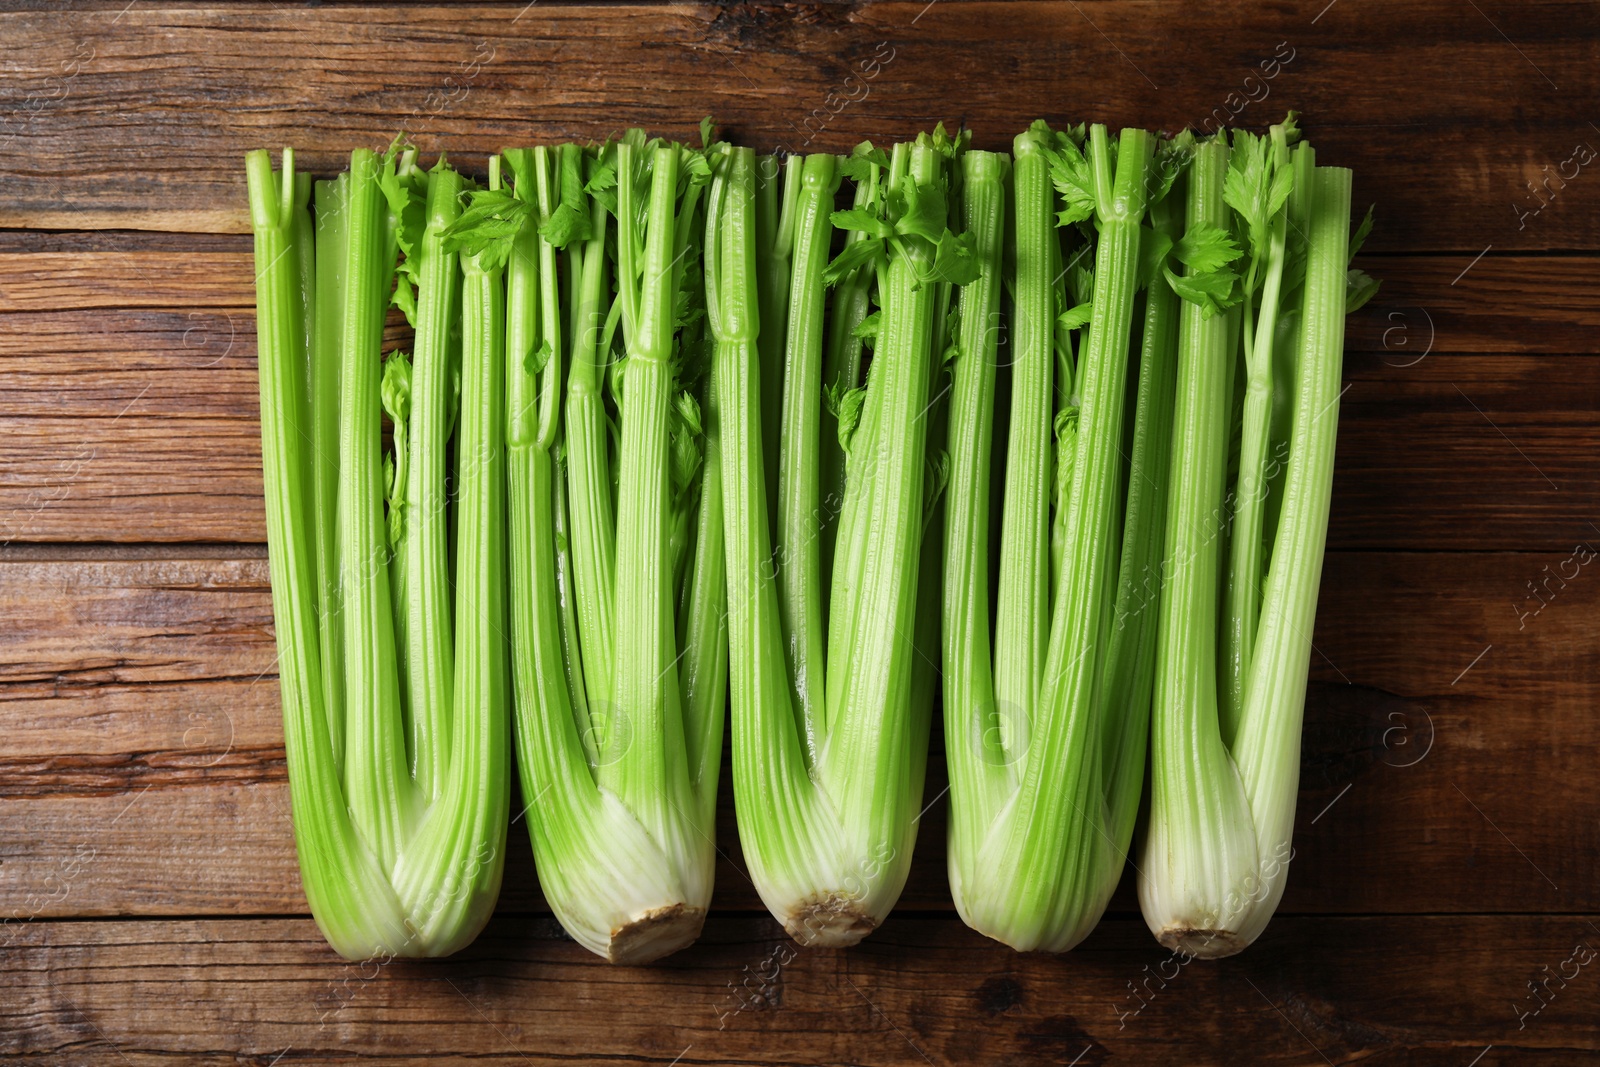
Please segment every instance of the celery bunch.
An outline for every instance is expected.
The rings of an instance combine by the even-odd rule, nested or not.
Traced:
[[[713,819],[720,760],[727,669],[721,499],[717,445],[701,414],[709,372],[698,250],[709,167],[702,150],[652,140],[633,130],[615,145],[507,151],[515,193],[475,200],[458,228],[460,242],[489,244],[508,258],[507,337],[511,576],[517,748],[530,834],[545,896],[570,935],[612,962],[644,963],[693,942],[709,907],[715,856]]]
[[[383,157],[357,149],[346,174],[317,186],[315,236],[307,209],[312,183],[294,171],[292,150],[276,175],[265,152],[250,153],[247,166],[257,271],[260,390],[270,563],[294,826],[304,885],[314,916],[335,950],[350,958],[445,955],[470,942],[488,918],[501,883],[509,777],[505,588],[504,368],[495,320],[498,273],[446,249],[442,237],[457,215],[463,179],[444,163],[423,174],[408,154],[393,148]],[[396,259],[407,256],[399,300],[417,327],[414,352],[382,358],[383,319],[396,289]],[[393,422],[393,452],[383,457],[382,409]]]
[[[759,178],[753,153],[728,147],[717,156],[706,238],[706,294],[716,348],[712,421],[721,442],[726,523],[735,800],[744,855],[762,900],[802,944],[851,945],[880,924],[903,888],[920,812],[932,694],[937,600],[926,542],[945,469],[939,442],[943,405],[930,387],[941,367],[951,286],[969,279],[976,267],[970,244],[949,230],[949,180],[963,146],[939,130],[885,154],[865,146],[846,159],[816,154]],[[829,263],[834,225],[853,232],[839,256]],[[833,211],[840,182],[853,181],[850,210]],[[871,337],[871,368],[863,378],[862,340]]]
[[[1153,617],[1141,583],[1159,545],[1170,416],[1176,302],[1167,283],[1140,257],[1148,237],[1172,228],[1164,203],[1178,168],[1169,146],[1157,162],[1155,137],[1128,129],[1114,142],[1104,127],[1058,132],[1037,124],[1016,139],[1013,183],[1015,247],[1006,353],[1009,418],[1004,442],[997,597],[991,638],[989,538],[999,335],[1004,188],[967,200],[968,220],[986,254],[985,278],[961,292],[950,436],[952,475],[944,566],[945,723],[951,779],[950,877],[957,908],[970,925],[1019,949],[1068,950],[1092,929],[1120,875],[1143,784]]]
[[[1298,140],[1292,116],[1263,138],[1240,132],[1197,145],[1189,172],[1186,239],[1226,234],[1233,254],[1207,271],[1194,266],[1174,284],[1191,301],[1183,308],[1170,498],[1152,720],[1150,817],[1139,865],[1139,896],[1146,920],[1163,945],[1211,958],[1236,953],[1260,935],[1281,898],[1290,859],[1304,699],[1331,494],[1345,315],[1375,292],[1377,283],[1346,267],[1371,219],[1350,237],[1350,171],[1316,165],[1312,148]]]
[[[505,150],[481,187],[441,161],[424,173],[407,147],[354,152],[348,173],[312,188],[286,149],[281,174],[260,151],[247,164],[256,245],[263,465],[295,833],[308,900],[331,944],[347,956],[448,954],[476,936],[499,891],[513,745],[542,886],[572,937],[613,962],[647,962],[695,940],[711,902],[717,781],[729,692],[736,818],[752,882],[789,934],[805,945],[851,945],[881,924],[904,887],[921,812],[936,670],[940,663],[951,799],[949,873],[956,906],[970,926],[1020,949],[1069,950],[1097,923],[1133,845],[1148,764],[1152,777],[1137,875],[1143,913],[1161,942],[1193,955],[1228,955],[1257,937],[1281,897],[1290,852],[1301,718],[1331,489],[1344,319],[1377,285],[1347,265],[1369,222],[1349,236],[1350,172],[1316,165],[1291,116],[1264,136],[1225,132],[1207,139],[1034,123],[1005,154],[972,150],[940,128],[892,148],[767,160],[703,134],[699,149],[630,132],[614,143]],[[381,351],[391,303],[415,329],[411,353]]]

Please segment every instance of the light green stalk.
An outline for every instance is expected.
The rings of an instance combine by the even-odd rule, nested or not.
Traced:
[[[773,156],[762,157],[757,175],[758,279],[761,321],[767,326],[757,340],[763,366],[763,385],[761,414],[766,485],[776,485],[779,479],[780,433],[783,417],[785,342],[791,294],[790,274],[795,237],[797,203],[801,190],[802,156]],[[774,541],[780,535],[773,529]]]
[[[431,708],[418,713],[440,736],[421,739],[446,749],[443,758],[420,749],[415,786],[421,803],[430,804],[395,873],[396,887],[422,942],[447,942],[469,929],[474,937],[489,916],[499,892],[507,827],[509,783],[509,698],[505,639],[506,625],[505,309],[504,273],[468,256],[462,258],[461,318],[462,360],[460,408],[456,433],[458,550],[454,558],[454,656],[433,663],[433,671],[449,670],[436,699],[451,701],[443,715]],[[429,580],[439,583],[439,597],[448,596],[447,575],[438,569],[412,574],[417,601]],[[430,797],[420,767],[430,759],[441,774]],[[499,158],[490,157],[490,188],[499,186]],[[426,608],[414,601],[410,615],[416,619]],[[413,447],[426,448],[423,439],[413,436]]]
[[[444,787],[451,755],[452,680],[454,676],[446,467],[452,395],[450,341],[452,324],[461,321],[461,269],[455,253],[444,251],[442,233],[459,216],[462,182],[455,170],[439,169],[429,175],[426,206],[427,220],[420,251],[417,323],[412,359],[409,433],[396,435],[397,448],[409,447],[412,461],[397,460],[397,468],[410,474],[403,481],[402,539],[399,549],[405,556],[406,589],[405,606],[405,705],[410,714],[410,755],[417,783],[427,801],[437,800]]]
[[[986,572],[955,561],[986,521],[987,493],[976,489],[981,452],[955,415],[952,455],[962,490],[951,492],[951,515],[961,512],[963,533],[952,530],[947,550],[946,683],[947,735],[952,765],[951,878],[958,909],[970,925],[1019,949],[1064,951],[1082,940],[1098,919],[1122,870],[1144,753],[1136,647],[1117,651],[1133,634],[1113,629],[1124,584],[1117,572],[1120,559],[1137,571],[1158,516],[1142,502],[1123,516],[1123,429],[1127,368],[1153,137],[1139,130],[1123,130],[1114,168],[1106,129],[1093,127],[1087,156],[1098,224],[1092,322],[1077,364],[1077,429],[1064,439],[1058,544],[1063,559],[1052,591],[1041,587],[1051,573],[1051,499],[1058,491],[1048,474],[1054,413],[1049,402],[1056,316],[1045,162],[1048,134],[1036,127],[1016,140],[1017,268],[1012,394],[992,696],[982,688],[987,647],[959,641],[986,599]],[[1135,430],[1159,428],[1164,347],[1159,303],[1148,359],[1143,361]],[[1028,725],[1007,734],[990,710]],[[971,365],[957,368],[958,382],[978,377]],[[1134,463],[1141,477],[1151,473],[1147,456]],[[983,356],[963,351],[959,361]]]
[[[1247,298],[1242,319],[1246,375],[1240,443],[1239,472],[1234,495],[1235,513],[1229,536],[1229,563],[1224,597],[1223,682],[1220,722],[1224,743],[1232,746],[1242,710],[1247,670],[1251,662],[1266,561],[1264,557],[1263,528],[1267,505],[1270,434],[1274,400],[1273,359],[1286,261],[1289,205],[1285,203],[1271,218],[1265,262],[1251,262],[1251,279],[1259,269],[1265,272],[1258,306],[1253,306],[1253,294]],[[1272,127],[1269,175],[1279,170],[1293,172],[1284,126]]]
[[[1216,511],[1222,493],[1228,417],[1224,389],[1225,326],[1185,307],[1167,561],[1170,585],[1163,602],[1156,703],[1152,732],[1152,801],[1138,890],[1146,920],[1163,944],[1200,956],[1224,956],[1237,952],[1260,935],[1280,899],[1287,873],[1299,766],[1298,747],[1331,487],[1342,355],[1345,278],[1349,224],[1350,172],[1335,168],[1310,169],[1310,155],[1303,156],[1312,181],[1303,203],[1308,223],[1306,270],[1300,306],[1302,320],[1293,405],[1284,490],[1237,731],[1230,750],[1223,740],[1209,624],[1217,590]],[[1220,144],[1202,145],[1192,179],[1190,222],[1222,223]]]
[[[1220,945],[1215,933],[1237,918],[1223,907],[1229,884],[1256,867],[1256,850],[1243,788],[1219,733],[1215,648],[1222,506],[1227,457],[1230,402],[1227,365],[1231,357],[1226,319],[1186,302],[1181,311],[1178,401],[1173,437],[1165,568],[1151,734],[1152,779],[1149,824],[1141,861],[1140,890],[1148,922],[1163,916],[1158,935],[1164,944],[1190,951]],[[1197,146],[1189,174],[1187,225],[1223,227],[1228,221],[1222,192],[1227,163],[1226,144],[1210,141]],[[1174,907],[1185,909],[1170,922],[1163,918]]]
[[[340,330],[341,368],[339,418],[340,455],[336,540],[340,569],[342,641],[345,651],[346,799],[358,828],[385,868],[393,869],[418,817],[408,780],[390,580],[381,455],[380,394],[382,330],[394,265],[386,252],[387,236],[377,178],[377,159],[370,151],[358,150],[352,154],[346,212],[345,299]]]
[[[1162,583],[1160,576],[1166,528],[1178,354],[1179,298],[1159,273],[1150,283],[1145,298],[1135,410],[1115,599],[1111,616],[1099,698],[1104,707],[1103,758],[1110,837],[1119,856],[1127,856],[1144,787]],[[1181,192],[1172,192],[1149,208],[1153,229],[1176,240],[1182,221]]]
[[[617,628],[614,598],[617,530],[609,456],[609,433],[604,402],[605,377],[610,354],[602,344],[603,301],[607,279],[607,224],[599,204],[591,210],[592,238],[577,248],[569,247],[568,260],[574,293],[571,364],[563,413],[566,443],[568,505],[572,537],[574,600],[589,714],[596,724],[587,734],[598,749],[607,746],[619,728],[612,691]],[[624,308],[634,299],[632,226],[618,240],[618,278]],[[633,208],[631,195],[621,209],[624,220]],[[555,209],[547,195],[541,212],[547,215]],[[631,191],[631,180],[622,189]]]
[[[1285,887],[1298,784],[1300,742],[1311,647],[1329,515],[1341,386],[1352,172],[1345,168],[1317,167],[1315,173],[1302,317],[1304,323],[1283,505],[1263,600],[1243,713],[1233,750],[1250,803],[1260,857],[1282,857],[1278,869],[1263,874],[1257,909],[1240,935],[1253,940],[1270,920]]]
[[[734,783],[742,849],[750,869],[765,872],[755,882],[770,910],[789,904],[787,892],[767,894],[768,872],[789,869],[821,846],[813,838],[825,828],[811,818],[815,792],[807,775],[783,651],[777,587],[772,571],[760,417],[761,365],[757,343],[761,322],[756,267],[755,157],[752,150],[726,147],[716,162],[705,239],[707,309],[715,344],[710,422],[721,442],[727,560],[729,683],[735,719],[733,738]],[[744,798],[756,799],[755,789],[767,791],[766,810],[759,816]]]
[[[1058,250],[1045,138],[1039,131],[1029,130],[1015,140],[1016,235],[1010,420],[1006,456],[994,661],[993,728],[1000,755],[989,760],[1014,790],[1025,768],[1050,634],[1051,524],[1052,487],[1055,452],[1054,413],[1055,330],[1058,308],[1055,297]],[[999,811],[993,806],[984,822],[987,826]],[[953,535],[948,542],[953,552],[960,543]]]
[[[823,361],[823,387],[840,395],[861,385],[865,342],[855,333],[871,312],[877,272],[863,266],[835,285],[830,303],[828,334]],[[831,575],[839,517],[843,505],[847,456],[839,438],[839,421],[836,413],[824,402],[819,433],[820,494],[819,573]],[[852,207],[865,210],[878,194],[875,181],[856,183]],[[867,235],[859,231],[848,231],[846,245],[866,239]],[[826,625],[826,606],[824,602],[824,629]]]
[[[311,498],[304,506],[316,556],[317,633],[322,670],[323,706],[328,717],[327,732],[336,773],[342,778],[344,752],[343,707],[343,652],[339,614],[339,569],[335,541],[339,455],[338,430],[339,392],[339,337],[343,314],[348,174],[340,174],[336,180],[316,182],[315,259],[316,302],[314,307],[309,395]]]
[[[781,390],[783,434],[779,452],[777,526],[781,627],[792,639],[786,645],[789,672],[807,768],[816,766],[827,729],[823,671],[814,668],[825,663],[825,624],[821,561],[822,507],[820,473],[823,332],[826,289],[822,282],[833,231],[831,215],[839,178],[833,155],[817,154],[806,157],[799,180],[792,225],[793,266],[782,374],[772,375]]]
[[[676,291],[672,281],[678,149],[665,147],[654,152],[642,264],[643,276],[633,321],[624,325],[627,351],[623,382],[614,598],[619,626],[616,639],[612,689],[619,725],[625,722],[630,743],[616,745],[618,759],[600,764],[599,781],[617,794],[653,836],[679,851],[688,846],[676,809],[689,803],[678,679],[670,562],[667,556],[668,480],[668,418],[673,389],[672,345]],[[625,206],[619,240],[634,243],[630,213]],[[710,855],[703,871],[704,897],[709,897]]]
[[[1299,269],[1286,274],[1281,310],[1273,346],[1273,374],[1275,382],[1286,383],[1297,381],[1302,334],[1301,295],[1305,279],[1304,258],[1309,227],[1309,211],[1315,180],[1315,151],[1308,143],[1300,142],[1291,153],[1294,181],[1288,205],[1288,238],[1291,255],[1298,257]],[[1266,512],[1263,522],[1264,544],[1275,544],[1277,527],[1282,510],[1284,482],[1287,474],[1286,453],[1295,396],[1293,388],[1276,388],[1274,392],[1270,431],[1273,453],[1267,465]]]
[[[726,150],[719,160],[706,229],[707,302],[716,345],[714,418],[723,444],[736,806],[750,875],[769,908],[803,944],[853,944],[881,922],[903,887],[916,826],[931,693],[917,690],[916,630],[923,523],[928,391],[933,369],[939,286],[920,281],[933,262],[931,244],[913,242],[891,256],[884,274],[882,322],[862,413],[850,447],[824,643],[821,581],[810,580],[819,533],[818,404],[822,370],[821,287],[827,233],[820,223],[832,184],[831,162],[813,156],[804,166],[786,344],[783,471],[776,487],[765,484],[760,399],[766,392],[757,339],[766,335],[757,281],[754,157],[743,150]],[[941,156],[927,139],[897,148],[889,185],[943,186]],[[767,532],[769,507],[777,510],[781,539],[775,550]]]
[[[499,889],[506,815],[504,658],[495,635],[503,629],[503,574],[496,533],[503,518],[503,478],[497,465],[499,426],[476,417],[479,410],[499,411],[501,370],[494,332],[474,342],[469,369],[491,383],[485,397],[472,389],[457,448],[480,459],[463,480],[458,504],[467,518],[456,614],[453,692],[438,728],[447,753],[428,789],[408,769],[391,596],[380,459],[379,388],[382,328],[394,267],[376,182],[379,164],[372,152],[356,151],[348,176],[320,188],[316,253],[289,255],[292,234],[304,236],[307,183],[295,181],[290,151],[280,179],[265,152],[250,152],[247,163],[258,272],[258,333],[269,544],[294,824],[306,893],[315,917],[334,948],[348,957],[445,955],[470,942],[486,921]],[[305,303],[316,292],[308,362]],[[337,481],[336,517],[326,509]],[[324,679],[331,672],[343,674],[342,687]],[[319,279],[304,277],[314,263]]]
[[[724,698],[722,523],[714,431],[707,431],[698,488],[687,486],[688,500],[674,499],[672,484],[673,412],[686,405],[675,318],[690,227],[677,213],[695,216],[696,193],[677,194],[683,149],[626,141],[614,150],[619,178],[616,229],[618,304],[627,350],[617,402],[621,423],[614,476],[604,397],[611,357],[605,300],[610,240],[605,209],[586,199],[591,235],[566,247],[568,294],[562,298],[554,248],[541,236],[537,253],[512,258],[523,299],[511,308],[512,332],[530,352],[561,343],[561,314],[571,313],[563,433],[557,433],[551,396],[561,378],[548,366],[511,368],[513,411],[539,411],[511,424],[513,643],[518,713],[517,743],[528,822],[543,889],[561,923],[582,945],[614,962],[643,963],[684,947],[698,935],[709,902],[715,854],[713,824]],[[519,161],[519,172],[532,174],[542,221],[560,206],[547,153],[537,148]]]
[[[950,777],[949,875],[958,907],[966,908],[964,887],[980,880],[971,865],[998,812],[1014,788],[1013,759],[1008,758],[1009,716],[997,713],[993,695],[996,689],[990,637],[990,493],[1003,239],[1007,213],[1007,157],[973,151],[964,158],[963,210],[965,231],[973,234],[982,273],[960,291],[957,354],[953,364],[949,424],[950,479],[945,514],[943,636],[946,754]],[[1020,310],[1031,300],[1049,301],[1036,284],[1049,281],[1046,271],[1031,269],[1046,262],[1041,240],[1050,238],[1048,167],[1031,137],[1019,138],[1016,166],[1018,281],[1033,283],[1013,294]],[[1040,358],[1049,377],[1049,339],[1021,337],[1012,340],[1019,377],[1037,369]],[[1001,558],[1001,567],[1013,575],[1019,561]],[[1042,324],[1042,313],[1030,321]],[[1023,353],[1035,357],[1024,364]]]

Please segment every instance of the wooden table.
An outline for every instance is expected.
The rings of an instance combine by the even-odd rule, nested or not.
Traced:
[[[1596,415],[1600,408],[1600,122],[1595,4],[1425,0],[1206,5],[1140,2],[448,7],[219,4],[209,9],[120,0],[62,14],[22,2],[0,20],[0,618],[0,1053],[71,1064],[367,1062],[895,1064],[1583,1064],[1600,1054],[1600,948],[1600,659]],[[1325,162],[1355,167],[1357,204],[1378,203],[1378,224],[1361,262],[1385,287],[1351,325],[1334,507],[1307,719],[1294,870],[1276,921],[1242,957],[1180,966],[1149,937],[1127,885],[1094,936],[1067,957],[1020,956],[967,930],[953,913],[943,871],[944,802],[930,811],[904,902],[881,931],[855,950],[774,956],[785,941],[750,889],[725,812],[715,912],[699,945],[651,969],[611,969],[564,938],[542,902],[519,824],[499,912],[478,944],[450,961],[359,966],[336,959],[307,917],[292,848],[264,545],[250,264],[241,156],[249,148],[294,143],[303,167],[328,174],[354,144],[382,145],[398,127],[474,170],[502,144],[604,136],[632,123],[686,138],[707,112],[747,144],[817,150],[906,135],[939,119],[972,125],[979,147],[1001,147],[1033,117],[1174,127],[1218,116],[1258,127],[1298,109]]]

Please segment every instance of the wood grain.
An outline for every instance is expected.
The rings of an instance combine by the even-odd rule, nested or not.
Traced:
[[[418,1057],[469,1057],[495,1063],[899,1064],[1232,1064],[1291,1065],[1360,1063],[1386,1067],[1490,1067],[1526,1063],[1574,1065],[1591,1062],[1600,1046],[1600,1018],[1591,1011],[1593,974],[1584,969],[1519,1030],[1518,1003],[1532,1004],[1526,983],[1600,941],[1592,924],[1572,916],[1279,918],[1246,956],[1181,966],[1158,947],[1137,918],[1108,921],[1068,958],[1015,954],[947,918],[900,921],[851,952],[787,952],[778,927],[768,919],[712,916],[699,943],[654,969],[612,969],[562,937],[551,919],[498,918],[472,947],[449,961],[348,964],[333,956],[309,920],[41,923],[20,927],[9,950],[18,981],[0,1008],[0,1053],[88,1064],[327,1062],[415,1063]],[[1344,965],[1311,969],[1304,963],[1331,953]]]
[[[93,308],[246,308],[254,306],[252,258],[249,254],[163,251],[115,252],[42,251],[25,254],[0,252],[0,312],[78,310]]]
[[[1383,282],[1374,300],[1347,320],[1347,352],[1383,354],[1389,366],[1404,367],[1436,353],[1515,354],[1590,354],[1600,351],[1600,303],[1593,298],[1600,287],[1600,259],[1587,256],[1502,256],[1492,252],[1478,260],[1471,256],[1360,256],[1355,264]],[[1377,225],[1390,225],[1386,216]]]
[[[261,496],[260,435],[253,310],[201,307],[197,310],[123,308],[92,311],[52,311],[5,315],[0,333],[0,432],[7,440],[0,452],[0,542],[88,541],[92,542],[265,541],[265,517]],[[403,319],[395,310],[386,338],[389,349],[409,342]]]
[[[1169,0],[572,4],[34,3],[0,9],[0,559],[0,1056],[45,1064],[533,1063],[688,1064],[1347,1064],[1441,1067],[1593,1063],[1600,1052],[1594,963],[1571,975],[1575,948],[1600,949],[1600,655],[1595,411],[1600,403],[1600,191],[1591,157],[1600,144],[1600,18],[1577,0],[1250,2],[1211,8]],[[1241,104],[1238,122],[1257,128],[1297,108],[1323,162],[1355,168],[1357,207],[1376,202],[1378,226],[1358,264],[1385,281],[1376,299],[1350,320],[1335,493],[1304,733],[1294,868],[1280,914],[1250,952],[1217,965],[1176,966],[1145,931],[1128,878],[1091,939],[1065,958],[1017,955],[972,933],[954,916],[944,875],[945,804],[936,733],[925,820],[902,907],[856,951],[788,955],[744,875],[724,777],[715,912],[700,944],[652,969],[610,969],[564,938],[541,897],[521,822],[511,827],[500,910],[482,940],[449,962],[344,964],[305,917],[289,821],[261,501],[251,262],[241,164],[245,150],[294,144],[303,169],[331,175],[355,145],[384,145],[398,128],[474,172],[502,145],[604,136],[633,123],[685,138],[709,112],[740,142],[827,151],[961,121],[992,149],[1036,117],[1175,128]]]
[[[165,252],[0,254],[0,290],[13,308],[0,335],[0,513],[0,541],[176,542],[264,540],[249,257],[221,252],[183,258]],[[1330,544],[1344,548],[1488,550],[1562,546],[1590,518],[1600,479],[1586,449],[1600,397],[1600,361],[1565,357],[1595,351],[1599,260],[1587,257],[1388,257],[1368,260],[1389,287],[1351,323]],[[84,298],[95,310],[65,310],[82,277],[99,279]],[[389,330],[391,347],[409,343],[398,318]],[[148,297],[140,277],[164,278]]]
[[[1372,248],[1422,250],[1600,249],[1600,197],[1584,187],[1591,175],[1571,161],[1578,145],[1600,146],[1590,107],[1600,88],[1594,53],[1600,28],[1586,3],[1541,2],[1474,10],[1446,0],[1348,0],[1319,16],[1312,5],[1248,4],[1217,19],[1207,7],[1172,2],[1066,4],[945,3],[732,5],[283,8],[265,3],[207,10],[136,7],[0,15],[0,36],[10,44],[0,168],[0,226],[243,232],[246,225],[241,157],[248,149],[294,144],[309,170],[330,173],[354,144],[385,145],[398,128],[473,165],[508,142],[601,138],[633,123],[685,138],[707,112],[755,147],[843,150],[862,138],[904,137],[938,119],[968,123],[982,147],[1002,147],[1035,117],[1177,128],[1219,114],[1256,127],[1300,110],[1326,162],[1355,168],[1357,203],[1379,201],[1386,220]]]
[[[1600,409],[1600,360],[1565,358],[1431,355],[1413,364],[1414,356],[1351,354],[1346,362],[1328,543],[1341,548],[1400,548],[1423,551],[1569,547],[1574,538],[1592,536],[1600,479],[1588,456],[1594,439],[1594,412]]]
[[[1600,911],[1600,798],[1586,785],[1600,756],[1600,723],[1587,713],[1600,698],[1600,653],[1588,639],[1600,595],[1590,564],[1568,563],[1570,551],[1541,554],[1334,553],[1327,564],[1302,757],[1297,860],[1283,907],[1290,913],[1429,913],[1516,910]],[[304,910],[294,870],[265,559],[0,562],[0,612],[12,621],[13,653],[0,696],[13,727],[0,749],[0,916],[61,915],[292,913]],[[944,865],[944,778],[930,771],[930,801],[904,906],[949,911]],[[725,768],[719,831],[718,908],[756,909],[760,905],[741,869]],[[515,867],[503,908],[540,908],[520,826],[507,845]],[[59,901],[40,895],[87,848],[96,853]],[[1537,767],[1544,789],[1528,794],[1528,767]],[[1125,888],[1119,906],[1137,907]]]

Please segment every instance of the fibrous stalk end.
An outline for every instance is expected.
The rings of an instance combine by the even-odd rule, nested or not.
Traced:
[[[1243,950],[1250,943],[1239,936],[1237,932],[1224,929],[1198,929],[1185,924],[1165,926],[1157,935],[1158,941],[1165,947],[1194,958],[1215,959],[1231,956]]]
[[[878,920],[866,912],[860,897],[829,892],[807,901],[798,906],[784,922],[786,930],[797,943],[805,947],[840,948],[855,945],[876,928]]]
[[[699,937],[705,918],[705,909],[680,902],[648,911],[613,930],[607,957],[609,962],[625,965],[640,965],[652,962],[686,947]]]

